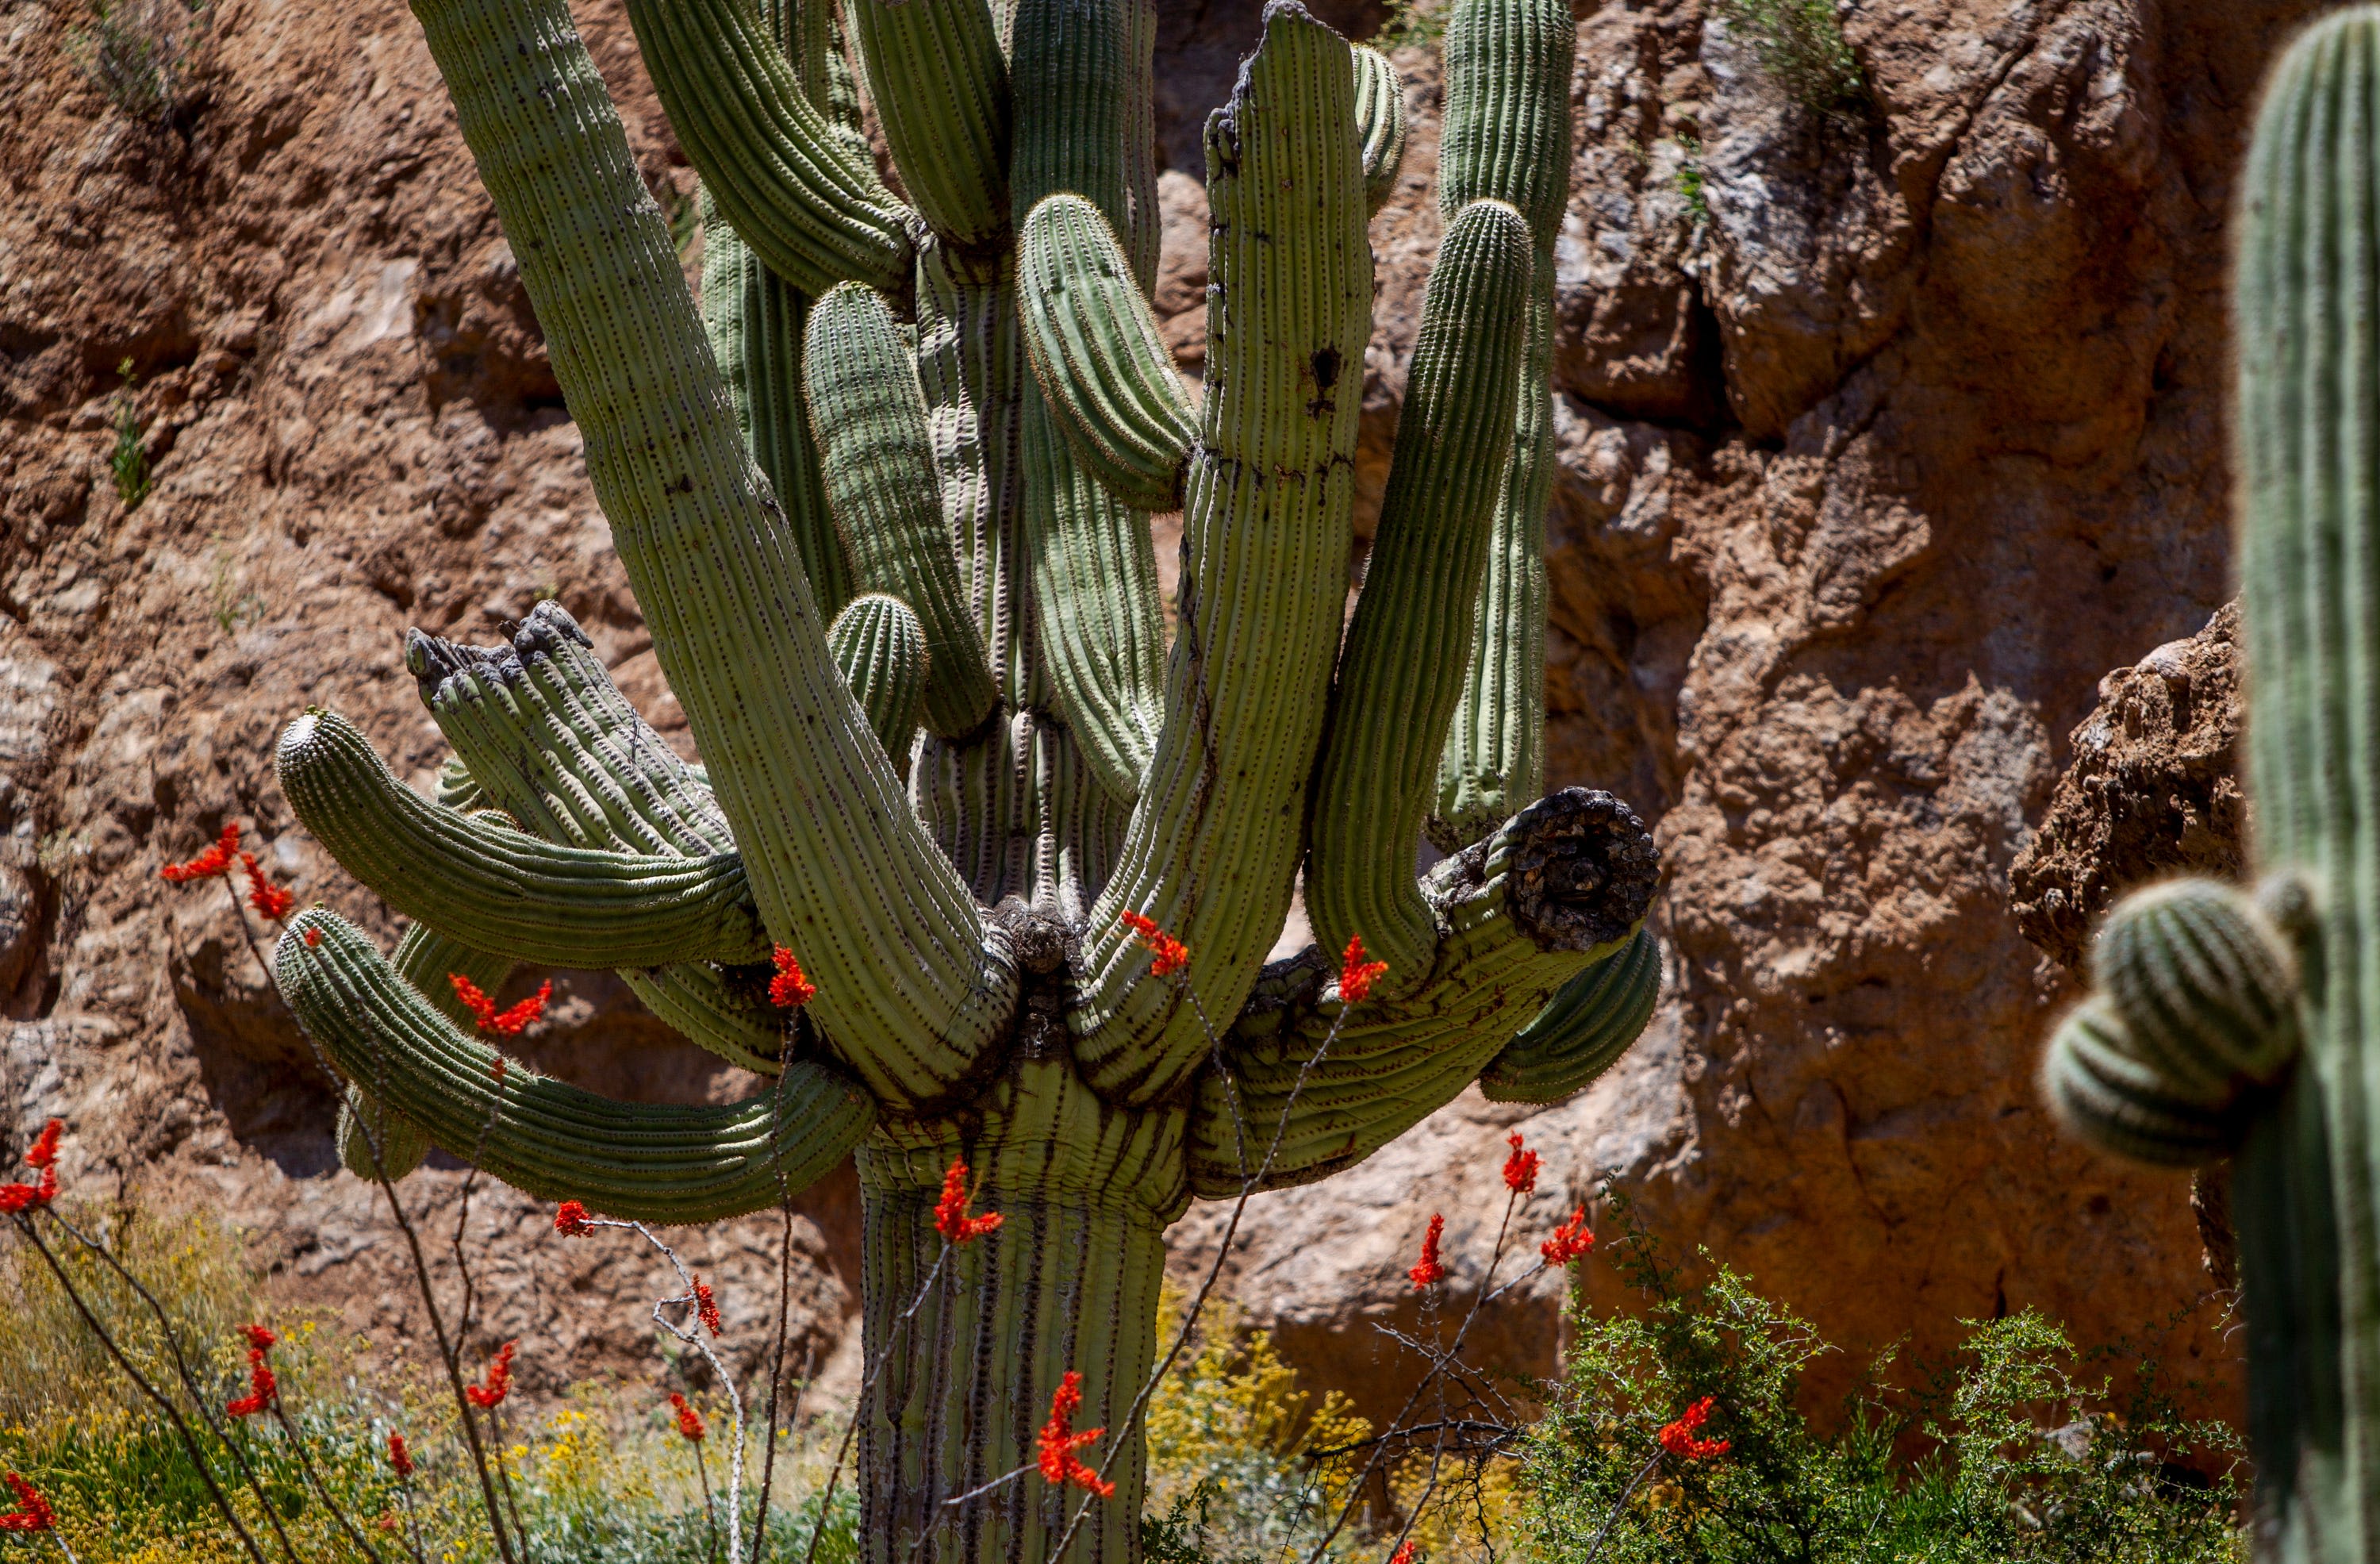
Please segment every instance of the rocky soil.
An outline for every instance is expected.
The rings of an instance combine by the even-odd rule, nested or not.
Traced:
[[[2310,2],[2240,7],[2203,0],[1863,0],[1841,12],[1864,86],[1822,111],[1805,105],[1715,0],[1581,0],[1572,198],[1562,244],[1550,700],[1552,780],[1609,786],[1658,823],[1670,876],[1658,911],[1673,977],[1653,1030],[1613,1074],[1572,1104],[1534,1114],[1466,1098],[1350,1176],[1259,1201],[1228,1265],[1248,1313],[1330,1381],[1377,1395],[1393,1380],[1373,1326],[1409,1309],[1402,1271],[1431,1210],[1475,1275],[1500,1207],[1493,1167],[1512,1126],[1546,1148],[1551,1172],[1524,1225],[1548,1226],[1612,1168],[1664,1238],[1743,1267],[1855,1351],[1902,1338],[1935,1351],[1969,1318],[2037,1303],[2100,1341],[2159,1322],[2203,1289],[2185,1181],[2115,1167],[2058,1140],[2029,1083],[2041,1032],[2070,980],[2025,944],[2009,912],[2010,880],[2105,670],[2203,626],[2226,593],[2222,221],[2261,67]],[[6,990],[6,1107],[22,1125],[67,1117],[72,1179],[209,1202],[253,1229],[284,1289],[387,1340],[418,1339],[399,1246],[359,1184],[329,1169],[330,1102],[221,894],[167,888],[153,874],[237,819],[279,878],[393,936],[395,926],[294,825],[268,764],[276,727],[310,702],[338,706],[419,784],[442,752],[398,661],[404,626],[484,639],[542,595],[559,596],[663,729],[678,731],[509,258],[414,24],[395,0],[223,0],[194,43],[186,97],[164,123],[127,116],[91,83],[80,0],[12,0],[0,24],[0,988]],[[647,1369],[660,1270],[607,1239],[574,1248],[546,1237],[529,1203],[482,1186],[468,1244],[490,1272],[479,1338],[523,1337],[525,1383]],[[1435,226],[1436,67],[1422,47],[1401,53],[1416,128],[1402,190],[1378,221],[1380,331],[1367,357],[1365,480],[1378,492]],[[718,1098],[751,1083],[659,1033],[609,980],[565,972],[540,1067],[623,1094]],[[1160,144],[1177,174],[1196,175],[1196,125],[1254,31],[1255,5],[1164,7]],[[850,1186],[831,1182],[797,1218],[795,1352],[848,1358]],[[692,188],[613,0],[583,0],[577,14],[665,210]],[[734,1338],[754,1350],[776,1235],[771,1216],[703,1234],[694,1261],[723,1277]],[[1197,183],[1170,174],[1166,330],[1189,371],[1200,360]],[[1541,1286],[1492,1329],[1488,1352],[1517,1366],[1551,1362],[1556,1300]],[[141,422],[156,487],[128,510],[107,464],[123,412]],[[411,1184],[443,1250],[464,1175],[450,1165]],[[1214,1214],[1193,1212],[1183,1263],[1212,1253]]]

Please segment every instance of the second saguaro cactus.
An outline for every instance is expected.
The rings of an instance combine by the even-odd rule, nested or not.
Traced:
[[[1660,971],[1644,920],[1657,865],[1644,827],[1606,794],[1539,792],[1551,247],[1561,207],[1574,25],[1563,0],[1462,0],[1448,34],[1443,252],[1430,280],[1375,554],[1348,627],[1354,458],[1373,281],[1366,220],[1397,182],[1403,97],[1390,63],[1281,3],[1205,139],[1211,225],[1208,379],[1195,402],[1176,377],[1148,314],[1158,233],[1148,0],[629,0],[645,60],[706,191],[702,315],[562,0],[419,0],[416,7],[523,273],[586,448],[588,471],[704,762],[684,764],[621,697],[566,612],[548,603],[492,649],[413,636],[407,664],[456,757],[434,801],[413,795],[335,714],[308,713],[285,732],[278,772],[293,808],[346,868],[417,923],[393,961],[329,911],[301,914],[275,958],[284,993],[350,1083],[342,1147],[354,1166],[435,1142],[536,1193],[649,1221],[696,1221],[773,1204],[854,1153],[866,1207],[865,1328],[887,1364],[859,1411],[870,1559],[1046,1558],[1064,1523],[1061,1499],[1032,1480],[946,1504],[1030,1461],[1036,1427],[1067,1371],[1083,1375],[1081,1418],[1123,1443],[1077,1556],[1128,1560],[1137,1549],[1140,1444],[1126,1416],[1150,1368],[1163,1230],[1191,1199],[1316,1179],[1360,1160],[1475,1081],[1504,1100],[1551,1101],[1591,1080],[1644,1026]],[[498,1062],[442,988],[448,971],[487,986],[515,959],[619,970],[657,1015],[698,1044],[775,1080],[749,1102],[701,1109],[623,1106]],[[963,1157],[1003,1225],[947,1256],[934,1219],[945,1170]],[[1169,644],[1146,513],[1185,512],[1177,629]],[[1370,1000],[1350,1008],[1330,958],[1358,934],[1391,964]],[[1322,949],[1267,964],[1301,870]],[[1187,945],[1186,969],[1159,977],[1123,915],[1151,920]],[[906,196],[880,183],[857,116],[865,90]],[[797,1017],[771,1005],[771,977],[795,960],[817,986]],[[1452,856],[1415,878],[1425,825]]]

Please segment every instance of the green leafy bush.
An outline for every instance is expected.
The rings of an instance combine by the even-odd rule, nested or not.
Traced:
[[[1855,117],[1868,101],[1864,75],[1843,32],[1833,0],[1723,0],[1724,13],[1731,29],[1748,43],[1763,69],[1801,106],[1824,117]]]

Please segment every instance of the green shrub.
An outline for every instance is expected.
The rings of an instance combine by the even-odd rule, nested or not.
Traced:
[[[1841,28],[1834,0],[1723,0],[1723,9],[1730,28],[1748,43],[1763,69],[1801,106],[1824,117],[1855,117],[1868,101],[1864,76]]]
[[[183,104],[188,69],[211,18],[205,6],[178,0],[93,0],[91,27],[69,35],[69,51],[85,73],[120,111],[135,120],[167,122]]]
[[[1886,1361],[1872,1367],[1832,1432],[1813,1427],[1795,1406],[1803,1369],[1829,1348],[1808,1325],[1720,1265],[1707,1283],[1682,1287],[1641,1230],[1627,1228],[1614,1248],[1619,1265],[1647,1302],[1642,1316],[1579,1317],[1566,1374],[1528,1443],[1524,1476],[1530,1538],[1549,1564],[1830,1564],[1858,1560],[2043,1564],[2187,1564],[2246,1558],[2245,1534],[2235,1520],[2245,1485],[2239,1438],[2227,1425],[2186,1420],[2160,1387],[2155,1361],[2139,1362],[2133,1391],[2119,1399],[2108,1377],[2090,1378],[2064,1332],[2033,1311],[1973,1326],[1954,1363],[1912,1392],[1886,1388]],[[1709,1421],[1694,1436],[1726,1441],[1725,1453],[1696,1458],[1663,1451],[1662,1431],[1706,1396]]]

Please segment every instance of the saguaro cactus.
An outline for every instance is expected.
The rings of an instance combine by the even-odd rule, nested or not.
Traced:
[[[278,772],[292,807],[346,867],[416,923],[393,962],[327,910],[301,914],[275,957],[283,992],[350,1083],[345,1150],[363,1166],[432,1141],[539,1194],[657,1222],[696,1221],[772,1204],[856,1151],[866,1208],[865,1316],[870,1352],[895,1346],[859,1414],[870,1558],[1045,1557],[1058,1507],[1038,1482],[944,1504],[1028,1460],[1042,1411],[1068,1369],[1084,1375],[1081,1416],[1132,1441],[1079,1550],[1118,1560],[1135,1551],[1141,1457],[1126,1414],[1150,1369],[1163,1230],[1191,1199],[1315,1179],[1363,1158],[1475,1080],[1508,1100],[1549,1100],[1583,1086],[1642,1029],[1659,974],[1643,923],[1656,865],[1644,828],[1616,800],[1575,788],[1539,800],[1550,248],[1561,207],[1573,30],[1565,0],[1463,0],[1448,37],[1443,251],[1430,281],[1376,550],[1342,653],[1353,468],[1372,283],[1366,218],[1396,182],[1402,97],[1389,63],[1281,3],[1206,138],[1212,224],[1208,380],[1193,406],[1148,314],[1157,238],[1148,0],[629,0],[646,62],[707,192],[703,319],[562,0],[418,0],[417,10],[530,290],[622,558],[705,763],[685,765],[621,698],[566,613],[547,603],[494,649],[412,636],[407,663],[456,760],[429,802],[399,785],[351,725],[311,711],[285,732]],[[508,1067],[465,1030],[443,974],[492,984],[508,959],[618,969],[657,1014],[699,1045],[776,1081],[752,1101],[711,1109],[623,1106]],[[1392,971],[1352,1013],[1318,952],[1266,965],[1302,868],[1324,952],[1361,934]],[[933,1208],[957,1155],[1005,1224],[949,1257],[914,1319],[895,1317],[942,1252]],[[1178,631],[1167,646],[1146,511],[1185,510]],[[1148,917],[1188,945],[1186,971],[1160,979],[1122,915]],[[856,115],[855,82],[871,97],[907,199],[880,184]],[[780,955],[817,983],[796,1021],[768,1002]],[[1425,819],[1453,854],[1415,880]]]
[[[2249,635],[2249,764],[2258,886],[2252,895],[2209,881],[2180,881],[2138,893],[2113,910],[2094,947],[2095,993],[2055,1034],[2043,1069],[2048,1098],[2074,1130],[2111,1151],[2166,1166],[2229,1163],[2247,1319],[2259,1557],[2290,1561],[2380,1558],[2380,1194],[2374,1185],[2380,986],[2380,754],[2374,714],[2380,683],[2380,11],[2364,6],[2327,18],[2298,40],[2277,65],[2258,116],[2235,219],[2236,457],[2244,618]]]

